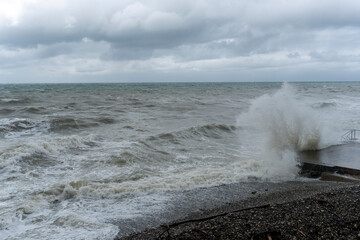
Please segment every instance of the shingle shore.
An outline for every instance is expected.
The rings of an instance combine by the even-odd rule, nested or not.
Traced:
[[[210,216],[223,215],[207,220],[186,223],[168,228],[163,226],[154,229],[150,229],[121,239],[219,239],[331,239],[360,239],[360,184],[345,184],[338,187],[332,188],[328,191],[316,193],[310,196],[293,198],[289,196],[288,201],[286,194],[282,196],[274,195],[259,196],[227,206],[223,208],[216,209],[201,216],[195,217],[193,219],[205,218]],[[242,211],[234,212],[232,211],[250,208]],[[263,206],[260,208],[251,208],[251,207]],[[268,203],[271,206],[265,207]]]

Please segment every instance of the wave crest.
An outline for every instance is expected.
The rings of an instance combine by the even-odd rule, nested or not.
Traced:
[[[6,118],[2,119],[0,119],[0,135],[2,135],[6,137],[18,137],[28,135],[38,135],[48,131],[50,127],[49,122],[47,121],[41,120],[37,120],[22,118],[14,118],[12,119]]]
[[[188,139],[192,139],[198,137],[217,138],[215,139],[222,138],[223,134],[228,134],[234,132],[237,128],[234,126],[222,124],[208,124],[201,126],[193,127],[186,129],[178,131],[167,133],[165,133],[154,136],[149,137],[148,140],[152,141],[157,140],[167,140],[172,142],[173,143],[179,143],[179,141]]]
[[[337,105],[337,103],[333,102],[320,102],[313,104],[312,107],[315,108],[321,109],[324,108],[336,107]]]
[[[295,90],[285,82],[280,90],[272,94],[266,94],[252,101],[251,105],[248,111],[240,115],[237,120],[237,124],[245,129],[242,137],[247,145],[254,148],[255,154],[259,154],[258,159],[263,162],[267,169],[266,173],[272,175],[297,175],[297,151],[314,150],[321,148],[322,132],[321,121],[314,109],[306,105],[297,95]]]
[[[249,129],[255,130],[257,133],[261,133],[269,146],[280,149],[290,149],[298,151],[311,150],[315,150],[319,148],[321,139],[321,128],[319,120],[316,119],[317,113],[302,103],[300,99],[297,98],[295,90],[289,85],[285,83],[279,91],[271,95],[267,94],[255,99],[252,103],[248,111],[240,116],[237,121],[238,125],[245,126]]]

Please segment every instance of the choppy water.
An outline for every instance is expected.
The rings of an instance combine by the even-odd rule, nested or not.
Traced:
[[[158,211],[165,207],[166,198],[164,192],[185,190],[237,182],[299,180],[297,162],[299,151],[320,149],[342,143],[341,136],[348,129],[360,129],[360,83],[300,83],[292,84],[270,83],[133,84],[0,85],[0,239],[46,239],[49,235],[53,239],[111,239],[123,228],[116,223],[123,219],[135,219],[149,212]]]

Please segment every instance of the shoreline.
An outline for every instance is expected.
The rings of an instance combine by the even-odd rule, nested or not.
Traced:
[[[179,193],[173,198],[171,207],[161,214],[155,213],[144,222],[136,223],[132,233],[119,232],[115,239],[119,240],[140,239],[244,239],[261,239],[261,234],[269,235],[273,239],[290,239],[290,237],[298,237],[295,239],[311,239],[310,234],[320,240],[322,235],[328,237],[322,239],[334,239],[329,232],[321,232],[321,224],[333,231],[336,236],[340,237],[344,234],[355,239],[360,238],[359,229],[360,202],[358,198],[360,194],[360,183],[329,182],[314,180],[309,181],[297,181],[276,183],[266,182],[239,183],[192,190]],[[353,231],[344,232],[329,223],[329,219],[332,219],[334,224],[339,224],[335,218],[339,218],[339,214],[328,212],[331,206],[341,210],[341,216],[352,214],[357,218],[351,220],[350,227]],[[181,224],[177,223],[190,220],[190,222]],[[197,219],[207,219],[198,221],[191,221]],[[173,226],[168,229],[163,226]]]

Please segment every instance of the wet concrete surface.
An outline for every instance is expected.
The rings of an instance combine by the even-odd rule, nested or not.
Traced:
[[[306,151],[299,153],[299,160],[302,162],[324,165],[329,166],[336,166],[356,169],[360,170],[360,143],[355,142],[351,142],[345,144],[333,146],[319,150],[313,151]]]

